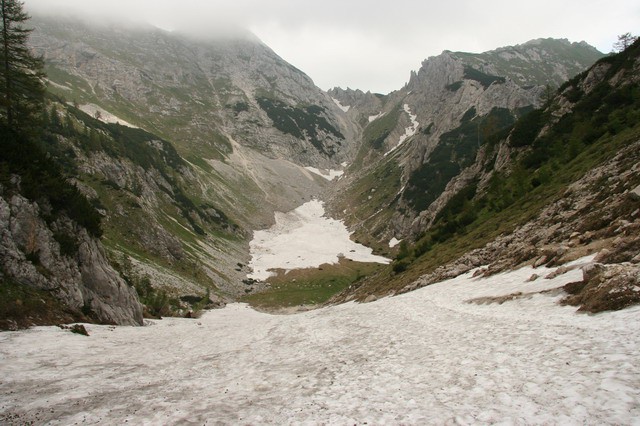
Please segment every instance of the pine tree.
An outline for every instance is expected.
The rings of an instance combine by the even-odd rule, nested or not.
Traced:
[[[635,42],[639,37],[635,36],[628,32],[618,36],[618,41],[614,43],[613,49],[617,52],[621,52],[625,50]]]
[[[27,44],[27,39],[32,30],[24,27],[25,22],[31,18],[23,10],[23,3],[18,0],[0,0],[0,13],[2,20],[2,27],[0,53],[0,119],[6,123],[10,128],[23,131],[33,129],[43,107],[44,85],[43,60],[39,57],[33,56]]]

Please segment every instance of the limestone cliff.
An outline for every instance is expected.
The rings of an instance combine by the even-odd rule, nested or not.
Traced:
[[[88,234],[86,230],[67,218],[61,218],[50,224],[42,218],[47,207],[28,200],[20,195],[10,195],[6,188],[0,188],[0,268],[3,280],[10,279],[20,284],[49,293],[78,316],[104,323],[124,325],[142,325],[142,308],[135,290],[127,284],[111,266],[99,241]]]

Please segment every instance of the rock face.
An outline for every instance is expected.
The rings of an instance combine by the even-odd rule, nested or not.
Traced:
[[[42,218],[42,208],[17,194],[6,199],[3,194],[0,198],[0,265],[3,275],[23,285],[50,292],[71,310],[99,322],[123,325],[142,325],[142,307],[133,288],[128,286],[106,259],[104,251],[99,241],[89,236],[87,231],[69,220],[59,219],[49,226]],[[73,238],[76,249],[74,253],[55,238],[61,234]]]
[[[249,32],[227,37],[204,39],[166,32],[152,27],[133,30],[124,26],[101,27],[85,25],[78,21],[36,17],[32,19],[35,30],[30,41],[37,52],[42,54],[51,72],[48,77],[55,83],[51,89],[67,97],[72,93],[77,103],[97,105],[129,122],[158,134],[191,152],[198,152],[212,158],[214,152],[227,156],[233,149],[228,140],[233,139],[243,146],[256,149],[272,158],[287,158],[304,165],[330,167],[338,165],[350,157],[355,127],[328,95],[316,87],[308,76],[283,60]]]

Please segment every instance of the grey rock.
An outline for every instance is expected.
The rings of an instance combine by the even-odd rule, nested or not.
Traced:
[[[64,304],[76,312],[90,310],[93,318],[100,322],[124,325],[142,325],[142,307],[133,288],[129,287],[109,264],[99,241],[89,236],[86,230],[63,218],[59,219],[50,226],[41,218],[39,205],[15,194],[10,200],[0,196],[0,268],[4,274],[20,284],[51,292]],[[59,243],[54,239],[54,230],[72,235],[80,248],[76,256],[61,255]],[[37,258],[36,265],[27,258]]]

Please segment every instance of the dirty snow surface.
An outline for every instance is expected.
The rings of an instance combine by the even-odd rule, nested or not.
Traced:
[[[252,258],[249,265],[254,271],[247,277],[259,280],[265,280],[275,274],[270,270],[277,269],[289,270],[316,267],[326,263],[338,263],[341,257],[361,262],[390,263],[389,259],[381,256],[373,255],[371,249],[355,242],[350,239],[350,234],[343,222],[325,216],[324,204],[318,200],[313,200],[288,213],[276,212],[275,217],[276,224],[267,230],[255,231],[250,246]]]
[[[205,314],[200,320],[164,319],[146,327],[118,327],[87,325],[89,338],[53,327],[40,327],[26,331],[0,333],[0,424],[9,424],[203,424],[471,424],[637,424],[640,419],[640,309],[636,307],[617,312],[594,315],[576,314],[574,308],[557,306],[559,295],[539,294],[499,304],[468,304],[469,299],[553,288],[578,279],[582,273],[573,271],[555,278],[525,282],[533,272],[543,276],[551,270],[528,268],[488,278],[473,278],[468,274],[406,294],[367,304],[348,304],[287,316],[267,315],[239,303]]]

